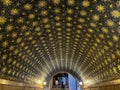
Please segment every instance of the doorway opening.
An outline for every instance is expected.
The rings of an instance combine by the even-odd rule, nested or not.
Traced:
[[[50,90],[54,90],[55,88],[55,90],[59,89],[66,90],[82,90],[82,85],[80,85],[80,83],[75,77],[68,73],[59,73],[55,74],[52,78],[50,82]]]

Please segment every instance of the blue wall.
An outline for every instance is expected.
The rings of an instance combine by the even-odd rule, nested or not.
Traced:
[[[69,86],[69,90],[76,90],[76,83],[77,85],[76,80],[72,75],[68,74],[68,78]]]

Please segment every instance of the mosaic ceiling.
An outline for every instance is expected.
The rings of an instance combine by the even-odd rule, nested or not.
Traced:
[[[0,0],[0,78],[6,78],[12,80],[16,80],[26,82],[34,82],[35,79],[45,80],[49,80],[54,73],[61,71],[66,71],[81,78],[85,83],[94,82],[98,82],[120,78],[120,0]]]

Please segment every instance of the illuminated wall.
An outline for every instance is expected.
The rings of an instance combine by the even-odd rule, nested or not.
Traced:
[[[84,84],[88,85],[101,82],[120,78],[120,0],[0,0],[0,78],[2,78],[29,83],[33,83],[37,80],[41,80],[41,82],[48,81],[51,79],[52,75],[60,71],[65,71],[70,73],[78,78],[79,80],[83,80]]]

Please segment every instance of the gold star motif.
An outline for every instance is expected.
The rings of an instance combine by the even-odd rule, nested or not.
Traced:
[[[99,20],[99,16],[95,14],[96,15],[92,15],[94,16],[92,17],[94,21],[98,21]]]
[[[86,16],[87,14],[87,12],[83,10],[81,10],[80,13],[82,16]]]
[[[43,18],[43,23],[46,23],[50,20],[48,18]]]
[[[119,18],[120,16],[120,12],[117,10],[113,10],[111,13],[111,15],[115,18]]]
[[[103,5],[98,5],[97,7],[97,11],[102,12],[104,12],[105,9]]]
[[[104,34],[99,34],[99,37],[103,39],[104,38]]]
[[[73,0],[68,0],[68,5],[74,5],[75,1]]]
[[[60,13],[60,9],[59,8],[55,8],[54,11],[56,14]]]
[[[117,35],[113,35],[113,40],[115,41],[119,41],[119,36]]]
[[[7,25],[6,28],[7,31],[11,31],[13,28],[13,26],[11,25]]]
[[[31,4],[25,4],[24,7],[26,10],[30,10],[32,8]]]
[[[92,27],[96,27],[96,24],[93,22],[91,22],[90,25]]]
[[[82,3],[82,6],[87,7],[91,4],[90,3],[88,0],[84,0]]]
[[[56,15],[55,20],[60,20],[60,18],[61,17],[57,16]]]
[[[51,1],[55,4],[59,4],[60,2],[60,0],[53,0]]]
[[[4,24],[6,22],[6,18],[4,16],[0,16],[0,24]]]
[[[108,6],[111,8],[113,8],[113,5],[111,4]]]
[[[23,23],[24,19],[20,17],[17,21],[19,23]]]
[[[71,17],[67,17],[67,21],[71,21],[73,19]]]
[[[41,15],[45,16],[49,13],[45,10],[43,10],[42,12],[41,10]]]
[[[23,40],[20,38],[19,38],[17,39],[17,43],[19,43]]]
[[[78,21],[82,23],[86,22],[85,21],[85,19],[81,18],[79,18]]]
[[[31,19],[32,19],[36,16],[34,14],[30,14],[29,17]]]
[[[107,20],[107,25],[111,27],[114,26],[114,22],[111,20]]]
[[[7,47],[8,45],[8,41],[4,41],[2,45],[3,47]]]
[[[4,60],[8,57],[7,56],[6,54],[2,56],[2,60]]]
[[[104,33],[108,33],[108,29],[104,27],[103,26],[102,30]]]
[[[6,67],[3,67],[2,70],[3,73],[5,73],[7,69]]]
[[[14,9],[11,10],[11,14],[14,15],[18,14],[18,10],[14,8]]]
[[[12,4],[12,0],[1,0],[4,5],[8,6]]]
[[[44,1],[39,1],[38,6],[42,8],[46,6],[46,2]]]
[[[17,35],[18,34],[14,32],[13,34],[12,32],[12,38],[15,38]]]
[[[67,9],[67,13],[69,14],[73,14],[73,10],[71,9]]]

